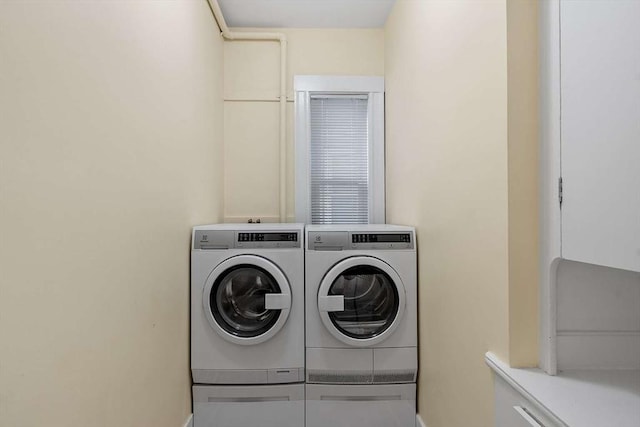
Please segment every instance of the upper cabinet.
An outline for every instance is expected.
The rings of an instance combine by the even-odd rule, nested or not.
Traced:
[[[560,1],[560,137],[561,155],[560,164],[562,180],[561,228],[562,258],[640,272],[640,0],[604,0],[576,1]]]

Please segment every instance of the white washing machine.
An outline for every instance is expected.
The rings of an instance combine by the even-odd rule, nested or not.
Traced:
[[[302,224],[222,224],[193,227],[191,258],[191,367],[194,384],[194,427],[245,427],[256,425],[267,427],[300,427],[304,422],[304,229]]]
[[[373,225],[346,225],[306,226],[305,279],[306,331],[306,427],[366,425],[372,427],[415,427],[415,383],[417,372],[417,265],[415,231],[411,226]]]

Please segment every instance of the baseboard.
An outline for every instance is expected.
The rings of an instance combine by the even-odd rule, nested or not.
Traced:
[[[183,427],[193,427],[193,414],[190,414],[187,418],[184,424],[183,423]]]

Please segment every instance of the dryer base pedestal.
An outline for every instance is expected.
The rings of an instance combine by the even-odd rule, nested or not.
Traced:
[[[214,385],[193,385],[194,415],[194,427],[298,427],[304,426],[304,384],[292,384],[290,385],[254,385],[236,386]]]
[[[306,427],[351,427],[355,426],[378,427],[416,427],[416,384],[327,385],[323,384],[306,384]]]

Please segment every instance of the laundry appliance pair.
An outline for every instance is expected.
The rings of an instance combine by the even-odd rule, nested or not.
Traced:
[[[191,321],[191,358],[193,381],[194,427],[356,427],[415,427],[415,382],[417,370],[417,278],[415,235],[413,228],[387,225],[356,225],[306,226],[299,224],[225,224],[194,227],[192,236]]]

